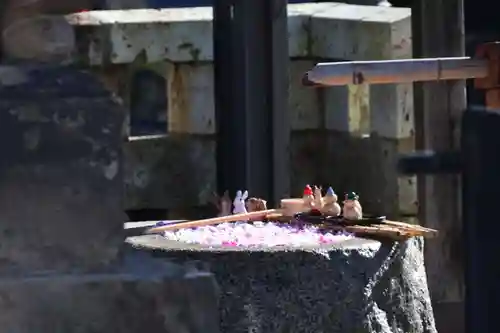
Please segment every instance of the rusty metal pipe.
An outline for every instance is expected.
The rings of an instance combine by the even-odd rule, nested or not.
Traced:
[[[303,83],[308,86],[339,86],[353,84],[379,84],[428,81],[450,80],[476,78],[485,78],[488,74],[488,61],[481,59],[472,59],[468,57],[458,57],[454,58],[405,59],[401,60],[365,61],[342,62],[328,63],[318,63],[313,69],[306,73],[303,79]]]

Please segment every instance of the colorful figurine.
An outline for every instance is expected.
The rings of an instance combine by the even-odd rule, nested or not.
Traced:
[[[379,0],[377,4],[377,6],[384,7],[392,7],[392,4],[387,0]]]
[[[213,197],[211,201],[215,206],[216,207],[218,212],[217,216],[219,217],[231,215],[232,206],[232,202],[228,191],[225,191],[223,195],[224,196],[220,196],[216,194],[218,193],[213,193]]]
[[[343,202],[343,217],[347,219],[353,220],[357,220],[362,219],[363,215],[362,214],[362,208],[359,202],[359,196],[354,192],[350,192],[345,195],[345,199]]]
[[[267,203],[265,200],[258,198],[253,197],[248,199],[246,205],[248,213],[249,212],[253,212],[258,211],[267,210]]]
[[[306,185],[305,189],[304,187],[303,195],[302,200],[303,198],[303,207],[302,211],[306,212],[311,210],[313,208],[314,202],[314,197],[312,189],[310,186],[311,185]]]
[[[335,193],[331,187],[329,187],[324,198],[323,197],[324,205],[322,211],[325,215],[332,216],[339,216],[341,213],[341,208],[337,201],[338,199],[337,195]]]
[[[321,187],[314,186],[314,202],[313,200],[314,209],[321,211],[324,205],[324,204],[321,191]]]
[[[243,192],[243,194],[241,190],[236,191],[236,196],[233,202],[233,211],[232,209],[233,214],[240,214],[247,213],[245,200],[248,198],[248,191]]]

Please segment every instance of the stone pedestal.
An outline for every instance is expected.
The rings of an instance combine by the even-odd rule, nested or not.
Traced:
[[[122,203],[123,191],[122,157],[123,129],[125,114],[123,109],[89,72],[69,68],[26,65],[22,67],[0,67],[0,150],[2,154],[0,162],[0,259],[2,263],[0,272],[74,271],[91,270],[114,260],[124,238],[120,233],[124,219]]]
[[[401,332],[424,333],[436,333],[431,303],[428,292],[423,257],[423,240],[415,239],[400,243],[384,243],[357,239],[344,242],[335,247],[294,251],[287,249],[272,251],[261,249],[250,251],[232,248],[228,250],[187,247],[180,248],[178,243],[167,242],[158,236],[141,236],[128,239],[136,246],[152,250],[154,255],[185,263],[190,262],[199,271],[212,272],[216,277],[221,293],[220,303],[222,332],[260,332],[264,333],[321,332],[392,333]]]
[[[89,72],[70,68],[27,65],[22,67],[0,67],[0,223],[0,326],[3,332],[78,333],[100,332],[133,333],[143,332],[156,333],[165,332],[218,333],[217,290],[213,277],[209,274],[195,274],[190,268],[153,259],[124,247],[124,233],[122,152],[125,111]]]

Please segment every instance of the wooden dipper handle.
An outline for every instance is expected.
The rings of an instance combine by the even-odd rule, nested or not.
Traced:
[[[176,224],[154,227],[146,231],[146,233],[158,233],[162,232],[187,228],[193,228],[203,226],[213,225],[222,223],[227,222],[233,222],[242,220],[246,220],[258,218],[263,218],[269,214],[274,214],[282,212],[278,209],[270,209],[268,210],[258,211],[247,213],[238,214],[219,217],[207,219],[184,222],[176,223]]]

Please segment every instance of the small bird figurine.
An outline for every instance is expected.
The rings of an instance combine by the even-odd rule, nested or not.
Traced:
[[[359,202],[359,196],[354,192],[350,192],[345,195],[345,198],[343,202],[343,217],[347,219],[353,220],[357,220],[362,219],[362,208]]]
[[[258,198],[253,197],[248,199],[246,204],[247,208],[247,211],[250,212],[260,211],[267,210],[267,203],[265,200]]]
[[[305,212],[310,211],[313,207],[314,198],[312,188],[309,186],[311,185],[306,185],[305,189],[304,187],[303,195],[302,200],[303,198],[303,209],[301,209]]]
[[[339,199],[338,198],[331,186],[327,190],[325,197],[323,198],[324,204],[322,212],[326,215],[331,216],[339,216],[341,213],[341,208],[337,201]]]
[[[324,204],[321,191],[321,187],[315,186],[314,187],[314,199],[313,204],[315,209],[321,211],[324,205]]]

